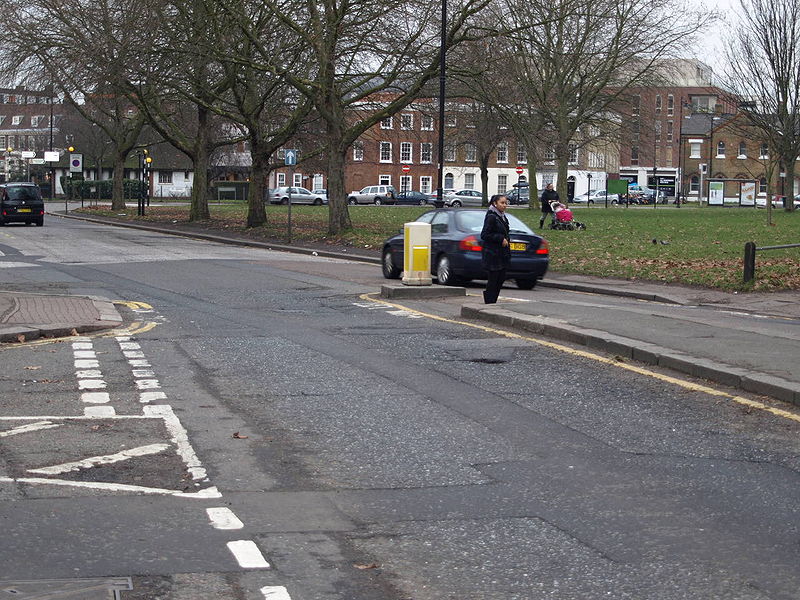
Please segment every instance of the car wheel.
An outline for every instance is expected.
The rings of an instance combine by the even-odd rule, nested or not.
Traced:
[[[289,203],[288,198],[284,198],[281,200],[281,204],[286,205]]]
[[[35,222],[36,226],[40,227],[43,226],[43,217],[39,217]]]
[[[374,204],[374,205],[378,206],[382,204],[382,203],[381,199],[376,197],[373,202]]]
[[[427,204],[427,201],[425,200],[420,200],[419,203],[420,206],[423,206]]]
[[[537,282],[537,279],[515,279],[518,288],[522,290],[530,290],[534,288]]]
[[[317,198],[313,201],[313,205],[318,206],[322,205],[323,201],[319,198]]]
[[[437,280],[440,285],[453,285],[457,283],[457,279],[452,273],[450,261],[447,255],[442,254],[438,259],[436,273]]]
[[[451,203],[452,208],[453,207],[455,207],[457,208],[462,206],[462,204],[460,201],[456,200]]]
[[[587,204],[594,204],[594,200],[589,199],[587,202]]]
[[[351,198],[348,199],[348,204],[351,205],[357,205],[357,201],[356,199],[351,197]]]
[[[383,250],[382,261],[382,269],[384,277],[388,279],[396,279],[400,277],[401,270],[395,266],[392,261],[392,255],[388,248]]]

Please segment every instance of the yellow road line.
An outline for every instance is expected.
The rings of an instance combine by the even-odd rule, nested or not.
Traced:
[[[774,415],[800,423],[800,414],[784,409],[772,407],[764,403],[728,393],[703,385],[655,372],[646,368],[622,362],[587,351],[573,348],[557,343],[492,327],[444,317],[420,311],[395,303],[373,297],[376,294],[364,294],[359,297],[364,300],[385,305],[399,310],[403,310],[430,319],[469,327],[490,333],[513,339],[519,339],[562,352],[626,370],[689,390],[727,399],[750,408],[764,411]]]

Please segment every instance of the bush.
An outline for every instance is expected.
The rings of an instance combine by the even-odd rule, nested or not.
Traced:
[[[61,183],[62,187],[69,198],[98,199],[112,199],[113,180],[89,180],[61,177]],[[140,192],[145,192],[147,188],[145,183],[139,180],[133,180],[127,179],[123,181],[123,192],[124,198],[138,199]]]

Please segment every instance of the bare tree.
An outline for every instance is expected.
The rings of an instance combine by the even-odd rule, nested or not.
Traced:
[[[702,15],[670,0],[559,0],[508,0],[497,6],[509,32],[500,42],[507,46],[512,84],[509,88],[518,91],[516,103],[540,114],[541,118],[532,120],[534,138],[543,127],[552,127],[558,171],[558,192],[566,198],[567,172],[572,146],[592,143],[596,135],[607,136],[610,127],[615,127],[614,114],[620,103],[625,101],[629,88],[647,81],[660,59],[668,57],[680,43],[704,26],[714,15]]]
[[[312,102],[324,128],[322,148],[327,164],[329,207],[329,230],[333,235],[351,227],[346,198],[344,171],[346,153],[359,136],[377,123],[408,105],[418,96],[426,83],[438,74],[440,31],[439,6],[420,0],[390,0],[378,3],[367,0],[265,0],[265,4],[282,23],[283,27],[297,37],[302,45],[310,51],[306,65],[288,64],[265,48],[261,55],[262,63],[271,66]],[[463,40],[468,19],[487,4],[489,0],[462,0],[452,4],[443,43],[450,48]]]
[[[795,178],[795,162],[800,153],[800,4],[795,0],[740,0],[740,24],[730,36],[727,53],[728,63],[726,82],[732,93],[742,100],[739,106],[749,122],[776,156],[789,187],[786,210],[794,210],[793,201]]]

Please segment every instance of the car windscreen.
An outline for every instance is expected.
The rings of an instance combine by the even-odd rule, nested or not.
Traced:
[[[457,228],[466,231],[478,232],[482,231],[485,215],[485,211],[458,211],[455,215]],[[509,223],[511,232],[530,234],[535,234],[526,224],[516,217],[510,214],[506,213]]]
[[[40,199],[37,189],[31,186],[11,186],[6,188],[8,196],[11,200],[23,200],[27,201]]]

